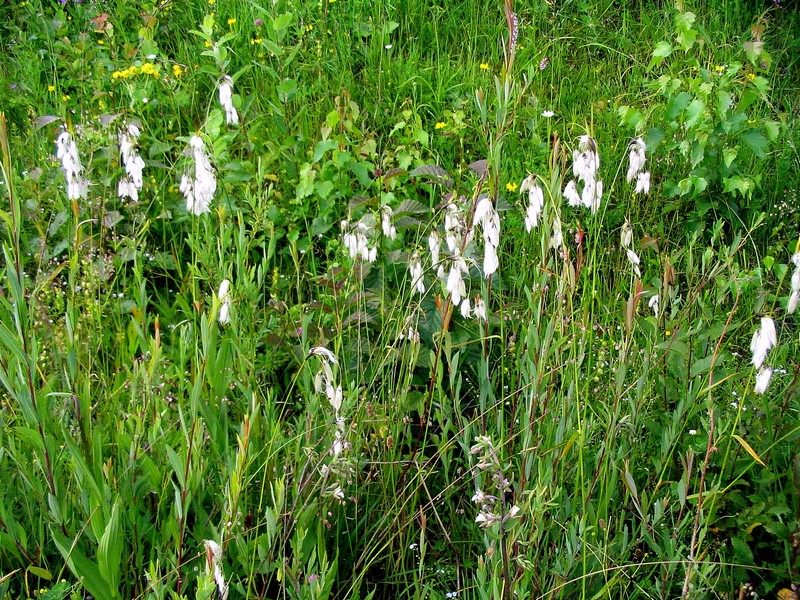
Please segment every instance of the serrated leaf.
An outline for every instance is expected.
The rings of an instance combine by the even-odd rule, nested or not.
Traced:
[[[648,66],[648,69],[661,64],[673,51],[673,45],[666,41],[659,41],[656,45],[653,51],[651,60]]]
[[[723,148],[723,160],[726,167],[729,168],[737,156],[738,154],[738,148],[735,147],[731,148]]]
[[[395,217],[404,214],[421,214],[429,212],[429,207],[418,201],[410,199],[407,199],[400,203],[400,204],[394,211]]]

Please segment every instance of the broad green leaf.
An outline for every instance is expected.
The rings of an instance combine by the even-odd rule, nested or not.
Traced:
[[[769,145],[767,138],[759,131],[754,129],[751,129],[743,134],[741,138],[745,145],[749,147],[757,157],[761,158],[765,156]]]
[[[121,561],[123,546],[123,537],[121,533],[120,518],[120,499],[118,498],[115,502],[112,508],[111,515],[98,545],[98,558],[99,568],[103,576],[111,589],[118,589],[120,584]]]
[[[98,566],[84,555],[77,547],[77,540],[74,542],[61,533],[56,525],[51,525],[50,530],[52,538],[63,558],[74,575],[82,580],[82,584],[88,592],[98,600],[114,600],[118,597],[116,591],[111,589],[102,575]]]

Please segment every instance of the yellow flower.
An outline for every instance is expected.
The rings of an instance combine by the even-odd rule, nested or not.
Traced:
[[[251,42],[252,45],[261,44],[263,40],[262,38],[254,38]]]
[[[489,68],[489,64],[487,63],[481,63],[480,65],[480,69],[483,70],[488,70]]]
[[[757,76],[753,73],[748,73],[747,76],[748,81],[753,81],[756,77]]]
[[[518,184],[510,182],[506,184],[506,190],[511,193],[515,192],[518,188]]]
[[[208,4],[211,6],[213,6],[216,2],[216,0],[208,0]]]
[[[306,26],[306,31],[311,31],[313,30],[313,26],[314,25],[310,24]]]
[[[205,41],[204,46],[208,48],[211,48],[213,46],[211,42],[209,41]]]
[[[234,25],[237,21],[236,22],[236,18],[229,18],[227,21],[228,25],[230,26]]]
[[[172,67],[173,76],[177,78],[181,77],[183,73],[183,70],[181,66],[175,63]]]
[[[62,97],[62,101],[67,102],[72,97],[69,95],[63,95]]]
[[[49,85],[48,88],[48,92],[54,92],[56,89],[54,85]]]
[[[435,129],[441,129],[446,127],[446,123],[442,122],[437,122],[435,126]]]

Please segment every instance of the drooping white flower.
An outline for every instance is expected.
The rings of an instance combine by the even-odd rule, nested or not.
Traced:
[[[135,202],[138,202],[138,191],[143,187],[143,169],[145,165],[144,161],[138,153],[136,147],[140,131],[136,125],[132,123],[123,130],[119,132],[118,137],[121,158],[126,174],[126,176],[120,178],[118,185],[118,196],[121,198],[129,198]]]
[[[655,317],[658,318],[659,314],[659,298],[658,294],[654,294],[650,299],[648,303],[649,307],[653,310]]]
[[[454,203],[449,203],[446,209],[445,220],[445,239],[448,249],[451,253],[455,253],[460,248],[462,225],[458,206]]]
[[[465,297],[462,301],[460,305],[460,313],[464,319],[468,319],[470,316],[472,308],[471,307],[471,303],[469,297]]]
[[[751,342],[750,349],[753,354],[752,363],[757,369],[761,367],[770,349],[776,345],[777,341],[777,336],[774,321],[768,317],[762,317],[760,328],[754,334]]]
[[[238,114],[232,102],[233,93],[232,89],[233,81],[229,76],[225,75],[220,81],[219,86],[219,101],[226,114],[226,123],[229,125],[238,125],[239,121]]]
[[[573,179],[568,182],[568,183],[563,192],[563,197],[568,200],[568,205],[573,207],[582,205],[581,195],[577,191],[576,181]]]
[[[199,215],[210,212],[210,204],[217,187],[217,182],[209,159],[206,153],[205,146],[200,136],[195,135],[190,138],[190,148],[194,163],[194,173],[193,177],[187,174],[182,175],[180,189],[186,200],[187,210],[195,215]]]
[[[411,286],[415,289],[418,294],[423,295],[425,294],[425,284],[423,278],[423,271],[420,258],[418,254],[414,253],[409,264],[409,270],[412,281]]]
[[[500,239],[500,218],[492,203],[491,199],[487,195],[480,199],[476,207],[474,217],[474,222],[481,227],[483,232],[484,246],[484,261],[483,266],[484,274],[487,278],[497,271],[499,264],[497,253]]]
[[[757,373],[755,382],[754,391],[757,394],[764,394],[768,388],[773,372],[773,368],[766,366],[762,366]]]
[[[553,219],[552,230],[550,241],[550,248],[558,250],[562,247],[563,241],[562,224],[560,218],[557,216]]]
[[[341,223],[343,232],[344,230],[343,239],[344,246],[348,249],[349,255],[352,258],[359,256],[364,260],[370,262],[375,262],[377,255],[377,246],[370,247],[367,235],[372,230],[369,226],[361,220],[351,225],[346,220]]]
[[[204,544],[206,552],[206,564],[208,573],[213,573],[214,580],[217,586],[219,597],[223,600],[227,599],[229,589],[225,579],[221,564],[222,554],[222,549],[220,545],[214,541],[210,540],[204,540]]]
[[[529,202],[526,213],[525,222],[526,231],[530,233],[537,226],[544,207],[544,197],[542,189],[538,184],[534,175],[529,175],[522,183],[520,187],[520,193],[528,192],[528,200]]]
[[[230,322],[231,297],[230,296],[230,282],[228,279],[224,279],[221,283],[217,295],[220,304],[220,308],[218,318],[219,324],[226,324]]]
[[[637,276],[641,278],[641,273],[639,267],[640,263],[640,259],[638,255],[631,249],[627,247],[626,254],[628,259],[633,268],[633,269]]]
[[[309,354],[312,355],[317,356],[330,363],[338,365],[338,361],[336,357],[333,352],[323,346],[315,346],[310,349]]]
[[[89,182],[83,177],[83,167],[80,161],[77,147],[69,132],[65,130],[58,137],[56,141],[56,156],[61,162],[67,185],[67,197],[71,200],[86,198],[88,191]]]
[[[632,225],[626,221],[623,225],[621,229],[620,239],[622,248],[630,248],[632,243],[633,235]]]
[[[487,322],[487,316],[486,307],[484,302],[481,297],[477,297],[475,301],[473,313],[475,318],[479,321]]]
[[[382,232],[384,236],[392,240],[396,239],[397,232],[395,227],[392,222],[393,211],[390,206],[386,205],[381,207]]]
[[[452,257],[450,270],[447,277],[446,289],[451,295],[452,302],[455,306],[459,306],[462,300],[466,295],[466,285],[463,279],[463,275],[469,272],[465,260],[459,254]]]
[[[646,172],[642,172],[637,175],[637,181],[635,189],[633,194],[649,194],[650,188],[650,171]]]
[[[629,145],[629,167],[627,173],[627,181],[630,182],[640,174],[646,162],[646,145],[644,141],[640,136],[632,140]]]
[[[433,267],[440,267],[440,259],[441,247],[439,235],[437,231],[433,230],[430,234],[428,238],[428,245],[431,255],[431,259]]]

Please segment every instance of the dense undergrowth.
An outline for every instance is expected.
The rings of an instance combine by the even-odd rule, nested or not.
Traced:
[[[33,1],[0,7],[3,278],[0,293],[0,595],[23,598],[671,598],[797,598],[800,581],[800,483],[797,302],[800,297],[798,11],[793,4],[575,1],[551,2],[298,0]]]

